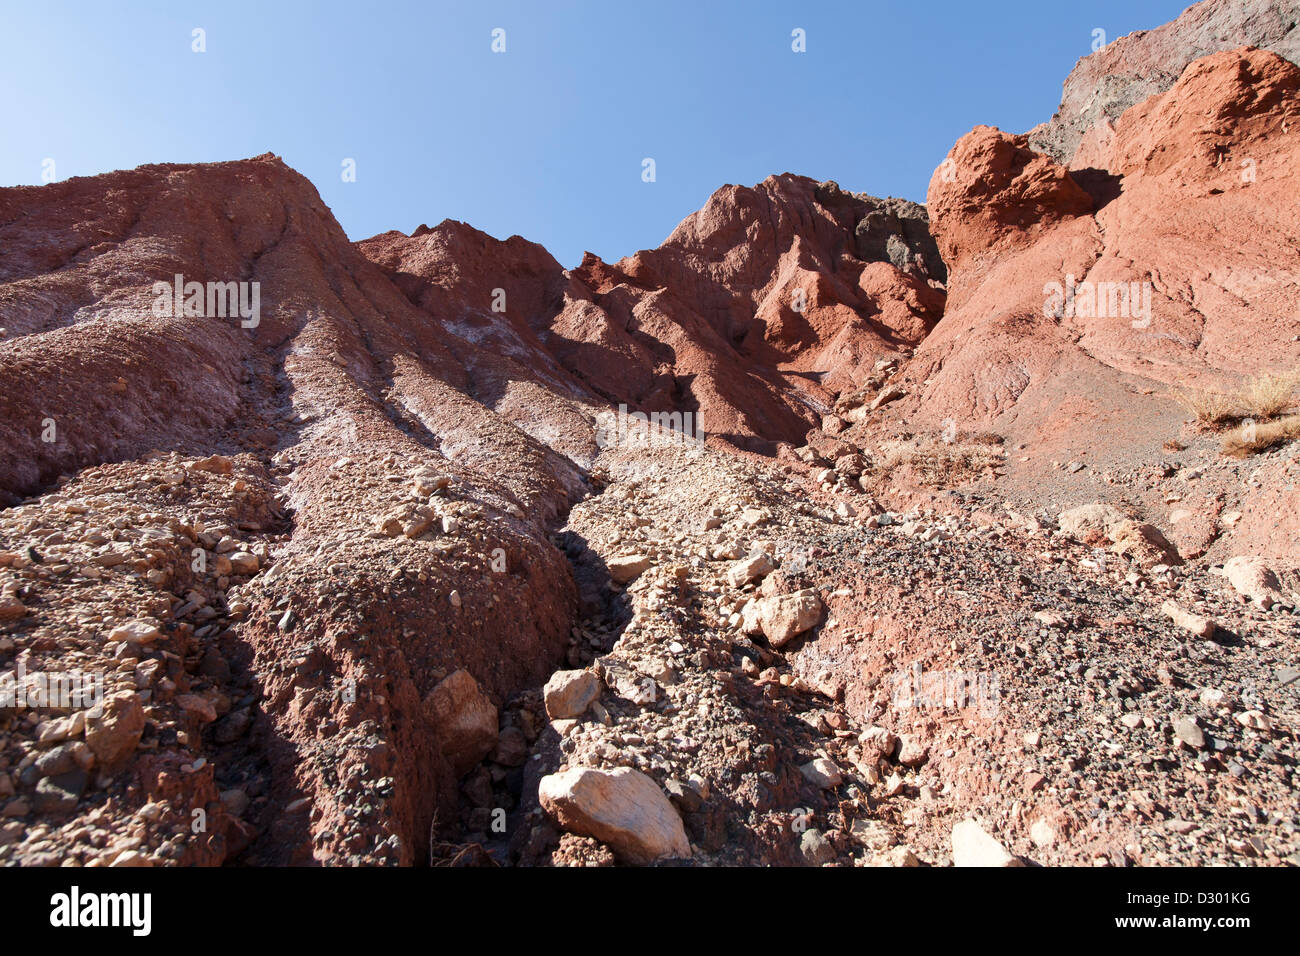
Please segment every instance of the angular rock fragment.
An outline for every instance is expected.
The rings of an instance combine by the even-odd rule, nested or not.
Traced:
[[[1166,600],[1161,607],[1161,611],[1179,627],[1198,637],[1210,639],[1215,633],[1218,627],[1214,621],[1206,617],[1193,613],[1182,608],[1172,601]]]
[[[821,619],[824,609],[823,601],[814,589],[805,589],[792,594],[770,596],[759,600],[755,609],[756,621],[762,633],[773,647],[781,647],[816,625]]]
[[[616,583],[627,584],[633,581],[648,569],[652,562],[650,557],[646,555],[631,555],[611,558],[606,563],[611,577]]]
[[[608,845],[621,861],[636,864],[647,864],[668,858],[691,857],[691,849],[680,817],[667,796],[653,780],[639,771],[626,767],[609,770],[579,767],[544,777],[539,784],[539,798],[544,809],[566,830],[595,838]]]
[[[585,670],[569,670],[555,672],[544,687],[544,702],[547,714],[552,720],[577,718],[587,711],[588,707],[600,696],[602,689],[602,681],[592,672]]]
[[[145,726],[145,714],[138,694],[131,692],[119,692],[109,696],[99,704],[87,711],[85,719],[85,741],[95,756],[98,764],[112,768],[133,752],[138,744]]]
[[[425,711],[436,729],[441,749],[457,775],[462,775],[491,752],[496,745],[498,736],[498,713],[496,707],[467,670],[461,669],[450,674],[435,687],[426,698],[424,703]]]

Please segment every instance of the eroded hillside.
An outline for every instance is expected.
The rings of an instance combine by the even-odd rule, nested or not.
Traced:
[[[1175,77],[1113,97],[1100,125],[1014,135],[979,126],[936,169],[925,208],[787,174],[719,190],[657,249],[565,270],[543,247],[516,236],[502,242],[457,221],[350,243],[310,183],[273,156],[205,166],[157,166],[0,193],[0,691],[24,703],[0,710],[0,861],[57,864],[826,864],[1180,864],[1296,861],[1297,605],[1300,601],[1294,389],[1300,354],[1295,145],[1300,68],[1272,51],[1233,47],[1189,55]],[[1121,58],[1106,51],[1081,63],[1065,94]],[[86,677],[91,698],[62,693]]]

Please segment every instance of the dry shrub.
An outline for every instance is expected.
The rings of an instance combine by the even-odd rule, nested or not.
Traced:
[[[895,440],[882,443],[878,454],[873,457],[871,471],[883,479],[897,474],[929,485],[950,486],[981,477],[985,470],[1002,464],[1005,458],[998,448],[1002,438],[987,432],[976,435],[961,433],[951,443],[933,435],[923,435],[904,440]]]
[[[1245,458],[1289,441],[1300,439],[1300,415],[1291,415],[1281,419],[1245,426],[1234,430],[1225,440],[1221,450],[1224,455],[1236,458]]]
[[[1300,371],[1286,373],[1268,372],[1249,378],[1237,390],[1230,392],[1197,389],[1172,391],[1170,396],[1186,409],[1203,429],[1219,430],[1227,425],[1247,420],[1263,424],[1280,417],[1294,404],[1295,393],[1300,384]],[[1250,454],[1249,448],[1266,438],[1272,444],[1293,438],[1286,429],[1267,429],[1258,423],[1255,428],[1256,438],[1250,441],[1240,435],[1229,438],[1224,445],[1225,453]]]
[[[1292,405],[1295,391],[1300,382],[1300,373],[1295,372],[1287,373],[1267,372],[1259,376],[1248,379],[1238,395],[1239,400],[1244,412],[1243,417],[1266,420],[1276,418],[1281,415]]]
[[[1192,390],[1176,390],[1171,393],[1173,399],[1186,409],[1195,419],[1200,426],[1207,428],[1217,428],[1239,419],[1239,402],[1231,395],[1218,391],[1194,389]]]

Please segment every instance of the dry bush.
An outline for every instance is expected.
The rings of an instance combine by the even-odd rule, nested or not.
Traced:
[[[1194,389],[1189,391],[1176,390],[1171,393],[1172,398],[1186,409],[1201,427],[1217,428],[1240,418],[1238,401],[1231,395],[1222,392]]]
[[[1258,419],[1272,419],[1281,415],[1292,405],[1295,391],[1300,382],[1300,373],[1295,372],[1287,373],[1267,372],[1259,376],[1248,379],[1238,394],[1238,399],[1244,411],[1243,417]]]
[[[1294,404],[1295,391],[1300,385],[1300,371],[1286,373],[1268,372],[1249,378],[1237,389],[1231,392],[1197,389],[1171,391],[1171,397],[1190,413],[1201,428],[1218,430],[1227,425],[1245,420],[1268,422],[1281,416]],[[1230,438],[1224,447],[1244,448],[1250,443]],[[1287,440],[1283,432],[1268,431],[1275,440]]]
[[[988,432],[977,436],[960,435],[951,443],[933,435],[918,436],[910,439],[884,442],[872,462],[871,471],[882,478],[890,477],[896,473],[929,485],[950,486],[981,477],[986,469],[1001,465],[1005,458],[996,445],[1002,439]],[[975,436],[984,440],[974,441]]]
[[[1273,421],[1259,423],[1252,426],[1235,429],[1225,441],[1221,450],[1224,455],[1236,458],[1246,458],[1285,442],[1300,439],[1300,415],[1293,415]]]

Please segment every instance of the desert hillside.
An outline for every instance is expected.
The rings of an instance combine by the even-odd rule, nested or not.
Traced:
[[[1300,3],[1204,0],[1164,27],[1118,39],[1070,72],[1057,116],[1024,134],[978,125],[937,160],[925,204],[872,196],[784,171],[753,185],[723,185],[656,248],[566,269],[542,245],[449,220],[351,242],[311,182],[273,155],[209,165],[157,165],[0,192],[0,698],[0,863],[60,865],[1271,865],[1300,863],[1300,493]]]

